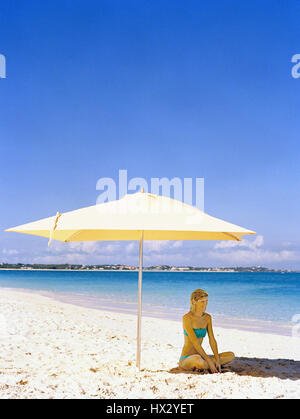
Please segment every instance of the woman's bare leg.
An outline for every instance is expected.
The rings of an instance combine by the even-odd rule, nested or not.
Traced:
[[[233,352],[223,352],[219,354],[220,362],[221,365],[225,365],[231,362],[235,359],[235,356]],[[214,363],[215,361],[215,356],[211,356],[209,357],[213,359]]]
[[[179,365],[182,369],[187,370],[194,370],[195,368],[201,370],[208,369],[208,365],[207,363],[200,355],[196,354],[194,355],[192,355],[187,358],[182,359],[179,363]]]
[[[205,370],[209,369],[207,362],[199,355],[195,354],[196,355],[192,355],[187,358],[183,359],[179,362],[179,365],[182,369],[187,370],[194,370],[195,368],[201,370]],[[224,352],[219,354],[220,362],[221,365],[225,365],[233,361],[235,357],[234,353],[232,352]],[[215,363],[215,358],[214,356],[210,356],[210,357]]]

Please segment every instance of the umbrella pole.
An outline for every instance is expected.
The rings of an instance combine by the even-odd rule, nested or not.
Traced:
[[[141,351],[141,326],[142,304],[142,276],[143,254],[143,231],[142,233],[139,242],[139,268],[138,289],[138,310],[137,331],[137,357],[136,366],[138,370],[139,371],[140,371]]]

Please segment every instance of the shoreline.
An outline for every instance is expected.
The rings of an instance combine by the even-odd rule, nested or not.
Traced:
[[[137,311],[137,307],[134,303],[116,302],[112,302],[106,299],[99,298],[95,299],[91,296],[74,293],[64,294],[52,291],[21,288],[0,287],[0,290],[24,293],[31,295],[46,297],[58,302],[73,305],[79,307],[101,311],[107,311],[112,313],[123,314],[136,315]],[[262,334],[268,334],[282,336],[292,336],[292,328],[296,325],[281,322],[269,321],[263,321],[258,319],[244,318],[236,318],[218,314],[212,315],[214,327],[217,327],[242,331],[256,332]],[[161,310],[161,307],[157,307],[157,310],[149,310],[146,304],[142,305],[142,318],[159,319],[181,323],[181,318],[184,313],[178,314],[171,310],[168,312]]]
[[[205,271],[206,270],[160,270],[143,268],[143,272],[157,272],[164,273],[162,272],[181,273],[253,273],[266,274],[270,273],[287,274],[300,273],[300,271],[258,271],[250,271],[252,270],[247,271],[225,270],[217,270],[213,271],[209,270]],[[138,272],[139,268],[134,269],[130,270],[122,269],[93,269],[91,270],[85,269],[28,269],[4,268],[0,268],[0,272],[3,271],[30,271],[30,272],[34,271],[69,272]]]
[[[73,269],[18,269],[4,268],[0,268],[0,272],[3,271],[31,271],[29,272],[35,271],[39,271],[62,272],[137,272],[139,271],[138,267],[137,269],[129,270],[122,269],[118,270],[119,269],[113,270],[115,269],[95,269],[91,270]],[[143,270],[143,273],[148,272],[157,272],[164,273],[162,272],[181,273],[223,273],[221,272],[228,273],[240,273],[237,271],[206,271],[198,270],[200,271],[194,270],[195,271],[189,270],[190,271],[170,270],[149,270],[145,269],[147,270]],[[250,272],[252,271],[248,271],[246,272]]]

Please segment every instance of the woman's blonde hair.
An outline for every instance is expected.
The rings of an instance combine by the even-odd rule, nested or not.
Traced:
[[[197,301],[202,298],[208,297],[208,295],[205,290],[200,289],[198,289],[192,292],[190,299],[190,310],[193,314],[195,312],[196,304]]]

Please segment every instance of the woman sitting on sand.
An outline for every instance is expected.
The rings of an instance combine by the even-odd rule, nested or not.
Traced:
[[[184,344],[179,362],[179,366],[183,369],[196,371],[203,370],[209,370],[213,373],[221,372],[221,366],[227,364],[235,358],[234,352],[228,352],[218,353],[217,343],[214,336],[212,326],[212,319],[210,315],[205,312],[208,300],[208,295],[204,290],[198,289],[191,294],[190,299],[191,303],[189,312],[183,316]],[[208,333],[209,343],[214,355],[212,356],[208,356],[202,347],[202,342],[207,332]]]

